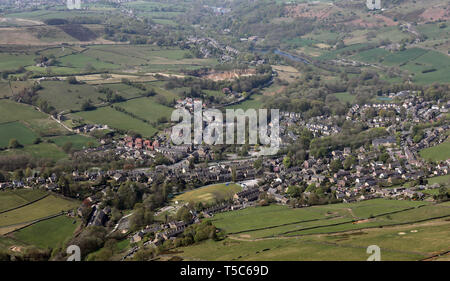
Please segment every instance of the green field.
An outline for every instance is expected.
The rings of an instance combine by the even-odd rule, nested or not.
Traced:
[[[441,176],[430,178],[428,180],[429,184],[433,185],[433,184],[437,183],[441,184],[445,184],[450,185],[450,174],[448,175]]]
[[[15,53],[0,53],[0,71],[5,70],[15,70],[22,66],[25,66],[30,65],[34,63],[34,55]]]
[[[60,147],[61,147],[65,146],[63,145],[69,142],[72,143],[72,148],[78,150],[80,150],[87,147],[90,142],[95,146],[98,146],[99,144],[97,140],[93,138],[80,135],[70,135],[66,136],[60,136],[52,138],[51,139],[54,143]]]
[[[23,148],[15,149],[11,149],[4,151],[0,152],[0,155],[16,155],[21,154],[28,155],[34,158],[41,158],[53,160],[58,160],[68,157],[57,145],[50,143],[40,143],[33,145],[28,145]]]
[[[395,211],[403,210],[426,204],[423,202],[390,200],[380,199],[375,199],[356,203],[345,203],[294,209],[283,206],[274,205],[263,207],[249,208],[242,210],[217,214],[212,220],[216,226],[230,233],[243,232],[248,233],[251,237],[258,238],[282,234],[300,229],[307,229],[320,226],[320,228],[313,228],[314,231],[323,231],[323,226],[327,226],[340,223],[348,223],[353,228],[352,221],[368,219],[372,216],[376,216]],[[362,225],[366,224],[357,224],[357,226]]]
[[[340,93],[335,93],[334,96],[340,101],[344,103],[348,102],[352,104],[356,97],[355,96],[350,94],[347,92],[344,92]]]
[[[427,160],[436,161],[443,161],[449,159],[450,159],[450,140],[448,140],[438,145],[424,149],[420,151],[420,155],[423,159]]]
[[[64,241],[71,237],[76,228],[80,225],[80,221],[66,216],[59,216],[54,218],[37,223],[17,231],[13,233],[14,238],[18,240],[27,244],[34,245],[43,248],[48,248],[46,247],[54,248],[61,245]]]
[[[14,122],[10,123],[0,124],[0,147],[8,147],[10,139],[17,139],[21,145],[31,145],[36,138],[36,134],[24,125],[18,122]]]
[[[434,225],[403,226],[387,228],[378,228],[340,234],[320,235],[312,235],[305,237],[251,240],[244,235],[215,242],[211,240],[187,247],[179,248],[180,253],[174,254],[188,260],[213,260],[282,261],[286,260],[299,261],[333,260],[346,261],[350,260],[357,261],[365,261],[370,256],[366,252],[368,245],[378,245],[381,250],[381,260],[419,260],[431,256],[437,252],[448,251],[450,223],[444,220],[436,221]]]
[[[48,117],[45,114],[41,113],[33,108],[32,106],[16,103],[12,101],[6,100],[0,100],[0,123],[5,123],[24,120],[37,119]]]
[[[43,191],[37,190],[20,189],[16,190],[0,191],[0,212],[2,212],[14,208],[22,206],[37,199],[41,198],[47,194]]]
[[[43,89],[38,92],[40,96],[48,101],[50,105],[54,106],[58,111],[80,110],[83,103],[88,100],[95,104],[99,102],[98,98],[106,96],[103,94],[98,92],[94,86],[84,84],[80,85],[72,85],[64,81],[43,81],[41,84]]]
[[[200,203],[206,204],[212,204],[218,200],[222,200],[232,198],[235,193],[241,191],[242,187],[236,184],[229,184],[228,186],[225,184],[215,184],[189,191],[175,197],[172,201]]]
[[[149,98],[141,98],[135,99],[122,103],[118,103],[117,105],[123,108],[128,112],[132,113],[139,117],[151,122],[156,122],[159,118],[164,117],[169,121],[173,110],[174,109],[160,104],[156,101],[154,97]]]
[[[113,128],[122,130],[127,131],[131,130],[139,133],[147,137],[153,136],[157,131],[154,127],[148,124],[134,118],[124,113],[118,111],[110,107],[103,107],[92,111],[79,112],[76,115],[86,120],[86,121],[98,124],[105,124]]]
[[[296,209],[291,209],[285,206],[273,205],[265,207],[248,208],[243,210],[216,214],[212,219],[212,223],[229,234],[225,240],[217,241],[209,240],[192,246],[179,248],[180,253],[174,254],[188,260],[367,260],[366,248],[370,245],[378,245],[382,250],[382,260],[420,260],[439,252],[448,252],[450,224],[448,218],[441,219],[442,216],[450,217],[450,210],[447,203],[433,205],[422,202],[376,199],[356,203],[327,205]]]
[[[79,202],[72,200],[62,199],[62,198],[51,195],[30,205],[4,213],[0,214],[0,228],[3,227],[25,223],[31,222],[38,219],[53,215],[75,208],[79,205]]]

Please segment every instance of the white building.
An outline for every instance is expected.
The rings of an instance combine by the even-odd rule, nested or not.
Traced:
[[[367,0],[366,4],[368,9],[371,10],[377,10],[381,9],[381,0]]]

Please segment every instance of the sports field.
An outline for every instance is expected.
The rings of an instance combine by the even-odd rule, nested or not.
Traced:
[[[188,191],[175,197],[172,201],[185,202],[191,202],[196,203],[211,204],[219,200],[230,199],[237,192],[241,191],[242,187],[237,184],[231,184],[225,185],[227,184],[219,184],[211,185],[195,189],[196,190]]]

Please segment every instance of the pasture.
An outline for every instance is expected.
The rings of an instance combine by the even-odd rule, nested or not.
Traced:
[[[237,184],[231,184],[231,183],[227,185],[225,184],[219,184],[211,185],[199,188],[189,191],[185,192],[182,194],[175,197],[172,201],[184,202],[188,202],[208,204],[212,204],[218,201],[232,198],[234,194],[242,190],[241,186]]]
[[[41,113],[35,109],[31,106],[17,103],[12,101],[6,100],[0,100],[0,123],[6,123],[10,122],[34,119],[46,118],[48,115]]]
[[[238,211],[216,214],[211,221],[218,227],[226,231],[229,235],[225,240],[217,241],[210,240],[186,247],[179,248],[180,252],[176,254],[186,260],[367,260],[366,249],[368,245],[379,245],[382,250],[381,260],[421,260],[440,252],[448,251],[450,223],[447,219],[437,217],[450,216],[450,211],[446,203],[419,207],[424,202],[402,201],[377,199],[357,203],[317,206],[300,209],[290,209],[284,206],[273,205],[266,207],[250,208]],[[300,223],[295,222],[300,220],[307,221],[315,218],[320,220]],[[266,228],[259,230],[242,231],[249,228]],[[373,213],[375,217],[371,218],[367,218],[368,213]],[[385,214],[394,211],[398,213]]]
[[[353,203],[345,203],[294,209],[284,206],[274,205],[263,207],[249,208],[242,210],[217,214],[212,220],[215,225],[229,233],[244,232],[251,237],[256,238],[279,235],[292,232],[297,232],[301,229],[309,229],[313,227],[319,227],[318,230],[322,230],[325,227],[336,224],[349,223],[351,226],[353,221],[357,221],[366,220],[374,216],[379,216],[386,213],[403,210],[425,204],[422,202],[375,199]]]
[[[65,199],[51,195],[41,200],[29,205],[10,211],[0,214],[0,228],[1,228],[13,225],[17,225],[26,223],[30,223],[36,220],[44,218],[49,216],[58,214],[65,211],[78,207],[79,203],[78,201]]]
[[[70,110],[80,110],[82,105],[86,100],[90,100],[94,103],[99,103],[98,98],[106,96],[103,94],[98,92],[95,87],[85,84],[78,84],[72,85],[67,82],[63,81],[43,81],[41,84],[43,89],[38,91],[39,96],[45,99],[53,106],[59,111]]]
[[[118,111],[110,107],[103,107],[95,110],[76,113],[76,116],[83,118],[87,122],[98,124],[105,124],[113,128],[125,131],[129,131],[130,130],[142,134],[142,136],[147,137],[153,136],[157,131],[154,127],[150,125],[132,117],[124,113]]]
[[[10,139],[17,139],[21,145],[29,145],[33,143],[37,136],[36,134],[20,122],[14,122],[10,123],[0,124],[0,147],[8,147]]]
[[[15,149],[11,149],[4,151],[0,152],[0,155],[17,155],[24,154],[36,159],[47,159],[56,161],[68,157],[57,145],[51,143],[47,143],[43,142],[38,144],[28,145],[22,148]]]
[[[14,208],[22,206],[28,203],[43,197],[47,194],[44,191],[38,190],[19,189],[19,190],[0,191],[0,212],[2,212]]]
[[[158,118],[164,117],[170,120],[171,114],[174,109],[158,103],[155,99],[155,97],[145,97],[143,98],[133,99],[123,103],[119,103],[116,105],[123,108],[127,111],[132,113],[139,117],[144,119],[150,122],[157,122]]]
[[[80,135],[69,135],[65,136],[59,136],[51,138],[51,139],[54,143],[60,147],[61,147],[65,146],[63,145],[69,142],[72,143],[72,148],[76,150],[80,150],[86,148],[90,145],[94,146],[98,146],[99,145],[98,141],[94,138]]]
[[[80,225],[80,221],[76,219],[68,217],[63,215],[36,223],[25,228],[19,230],[13,233],[12,235],[15,239],[27,244],[32,245],[43,248],[55,248],[62,245],[66,240],[72,236],[76,228]]]
[[[427,160],[436,161],[444,161],[448,159],[450,159],[450,139],[440,144],[439,145],[424,149],[420,151],[420,155],[423,159]]]

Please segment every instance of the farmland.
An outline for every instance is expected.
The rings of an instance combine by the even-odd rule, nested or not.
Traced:
[[[4,213],[0,214],[0,228],[2,228],[13,225],[19,225],[25,223],[29,223],[39,219],[58,214],[76,207],[80,204],[77,201],[65,199],[51,195],[41,200],[29,205]]]
[[[72,236],[76,228],[80,225],[80,221],[75,219],[64,216],[60,216],[42,221],[17,231],[12,234],[15,239],[27,244],[37,246],[43,248],[48,248],[46,247],[54,248],[58,246],[62,246],[62,243]]]
[[[9,140],[14,139],[18,140],[19,143],[23,145],[28,145],[32,144],[36,136],[32,131],[22,124],[18,122],[14,122],[12,123],[0,124],[0,147],[7,147],[9,143]]]
[[[245,237],[233,237],[217,242],[211,240],[189,247],[180,248],[179,256],[187,260],[246,260],[250,261],[283,260],[303,261],[312,260],[338,260],[343,261],[347,260],[364,261],[369,257],[365,250],[370,245],[378,245],[381,249],[381,260],[419,260],[431,256],[435,253],[448,250],[448,233],[450,225],[448,221],[443,220],[431,221],[433,222],[414,225],[369,229],[353,232],[347,232],[339,234],[313,235],[302,237],[275,239],[277,238],[252,240]]]
[[[317,206],[308,208],[292,209],[280,206],[275,206],[251,208],[239,211],[219,214],[213,218],[214,224],[218,227],[225,230],[230,233],[244,232],[253,237],[263,237],[275,235],[279,235],[286,232],[295,231],[300,228],[320,227],[348,222],[351,226],[354,220],[363,220],[386,213],[397,211],[419,206],[425,204],[422,202],[396,201],[377,199],[351,204],[335,204],[324,206]]]
[[[219,242],[208,241],[193,246],[181,248],[178,255],[185,259],[206,260],[360,260],[366,259],[365,248],[369,245],[380,245],[383,253],[382,260],[417,260],[426,258],[436,252],[446,251],[449,242],[447,234],[450,226],[448,220],[440,219],[432,220],[440,216],[450,216],[450,211],[445,204],[429,205],[418,208],[423,203],[394,201],[378,199],[357,203],[310,207],[302,209],[291,209],[280,206],[274,206],[251,208],[239,211],[218,214],[211,220],[215,225],[228,233],[228,238]],[[415,244],[422,239],[426,239],[428,243],[422,243],[418,248]],[[414,248],[414,252],[407,251]],[[370,219],[373,214],[374,218]]]
[[[204,203],[209,204],[219,201],[232,198],[235,193],[241,191],[242,187],[236,184],[216,184],[189,191],[175,197],[172,201],[187,202],[191,202],[196,203],[200,202]]]
[[[46,116],[45,114],[41,113],[30,106],[16,103],[11,101],[5,100],[0,100],[0,118],[1,122],[0,123],[4,123],[25,120],[45,118]]]
[[[449,159],[450,159],[450,140],[448,140],[436,146],[425,149],[420,152],[421,157],[425,159],[425,160],[438,161],[443,161]]]
[[[95,110],[82,112],[77,113],[76,115],[83,118],[87,122],[91,122],[97,124],[105,124],[113,128],[126,131],[132,130],[141,134],[144,136],[152,136],[157,130],[152,126],[148,124],[134,118],[124,113],[118,111],[110,107],[103,107]]]
[[[12,190],[10,191],[4,191],[0,192],[0,212],[1,212],[22,206],[28,203],[41,198],[47,194],[45,192],[38,190]]]

